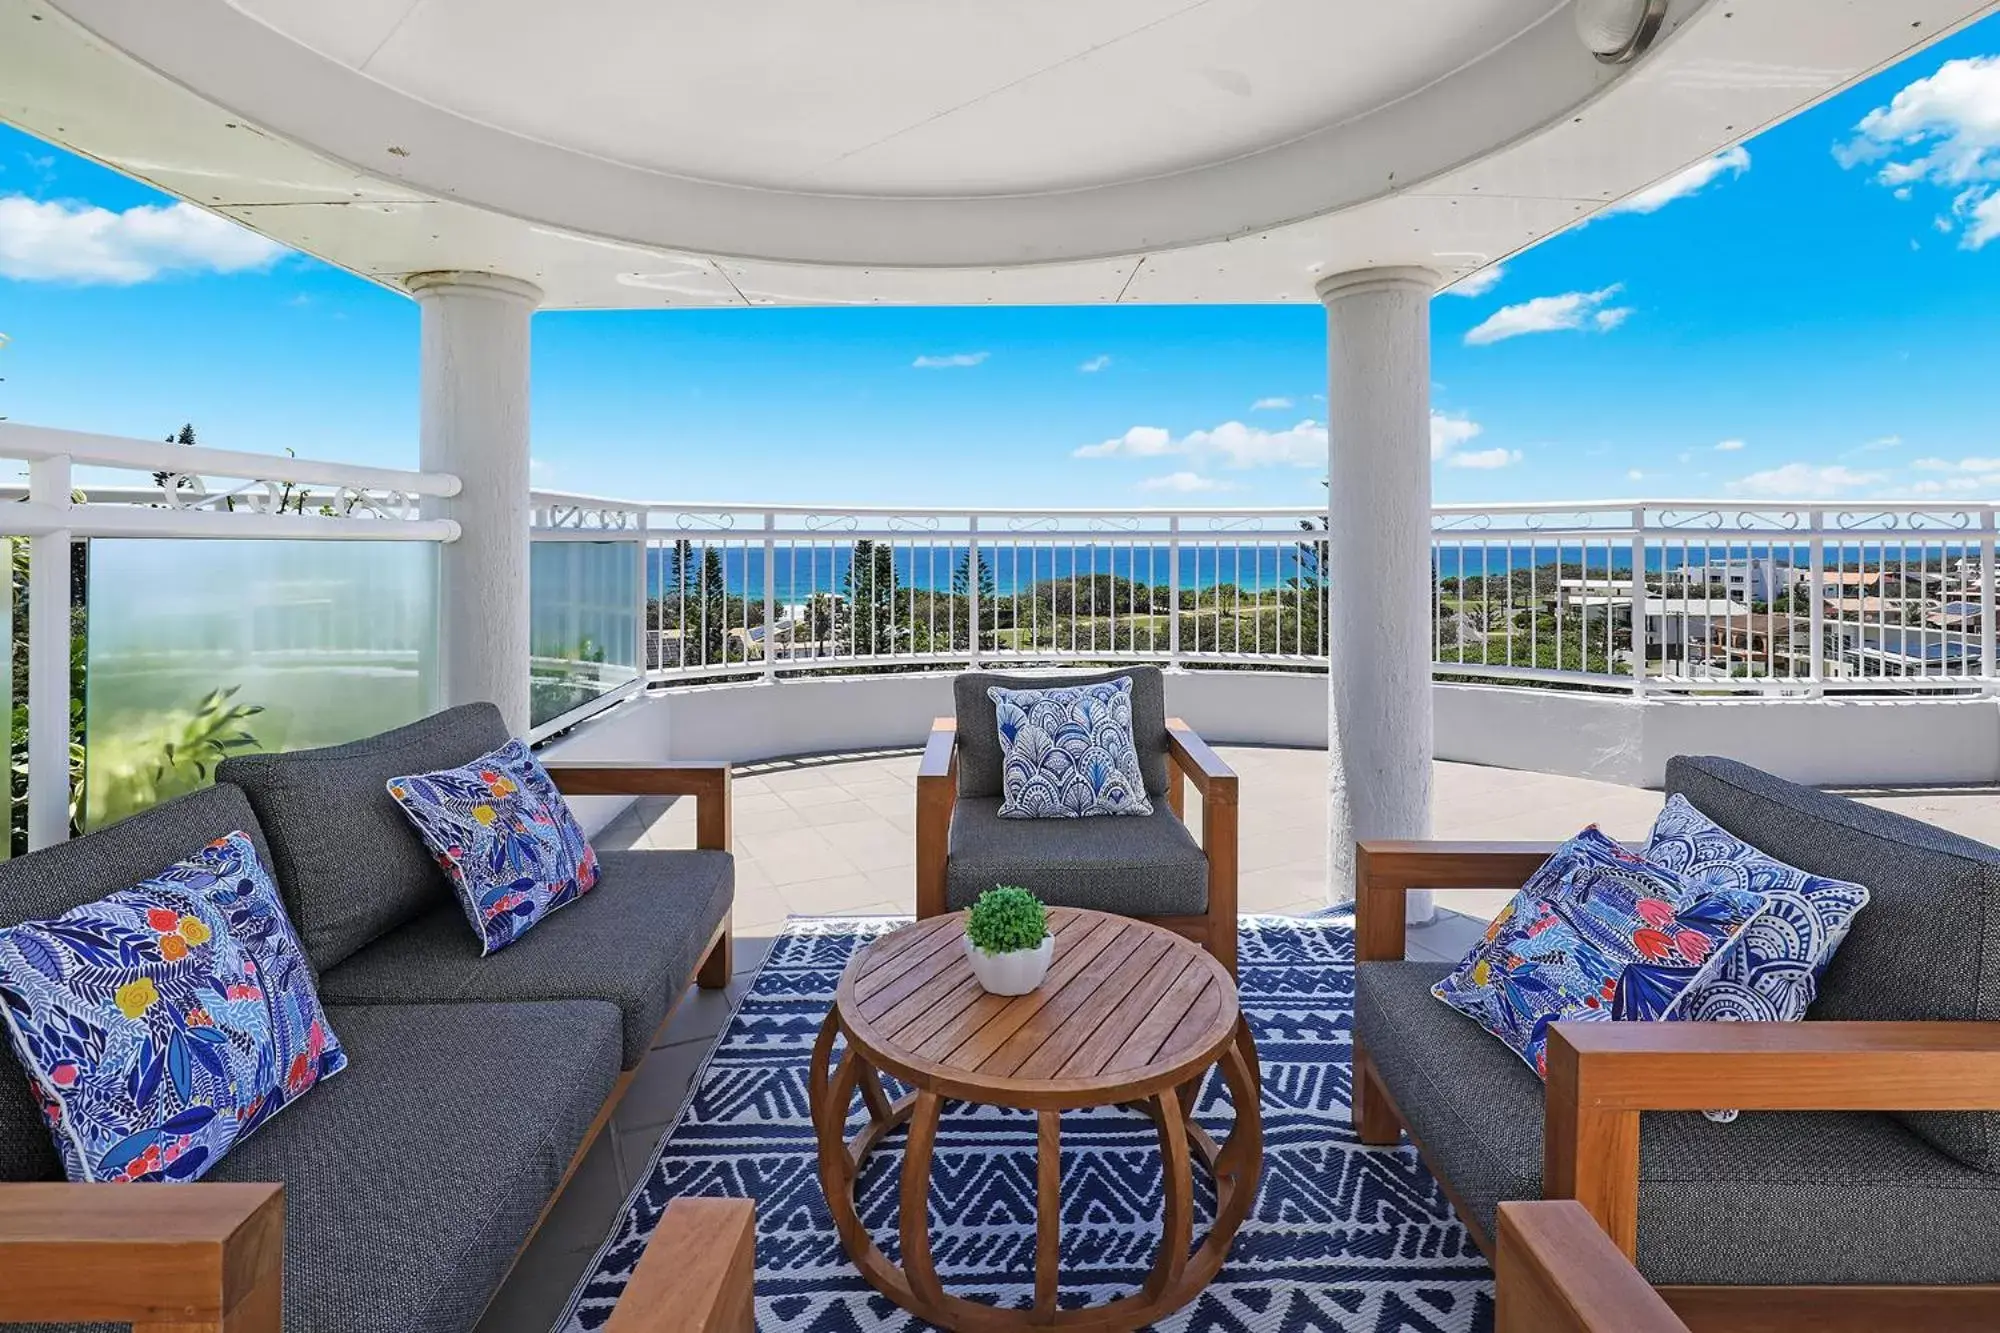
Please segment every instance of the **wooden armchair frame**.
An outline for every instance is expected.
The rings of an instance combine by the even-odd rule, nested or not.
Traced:
[[[1576,1201],[1628,1261],[1637,1255],[1640,1115],[1646,1111],[1695,1110],[1723,1104],[1748,1110],[2000,1110],[2000,1022],[1555,1024],[1549,1037],[1544,1135],[1544,1196]],[[1656,1290],[1696,1333],[1770,1333],[1809,1328],[1818,1333],[1877,1333],[1885,1329],[1922,1328],[1928,1333],[1968,1333],[2000,1327],[2000,1285],[1913,1286],[1668,1286]],[[1357,962],[1394,961],[1405,956],[1404,894],[1413,888],[1516,889],[1555,850],[1555,843],[1361,842],[1357,857]],[[1353,1115],[1358,1137],[1370,1144],[1394,1144],[1407,1123],[1359,1040],[1355,1044]],[[1496,1249],[1414,1136],[1417,1147],[1482,1250],[1497,1262]]]
[[[1238,783],[1236,773],[1180,718],[1167,719],[1169,766],[1168,804],[1175,816],[1185,820],[1185,785],[1191,781],[1202,797],[1201,844],[1208,864],[1207,911],[1203,914],[1144,918],[1199,943],[1235,975],[1237,960],[1238,845]],[[920,761],[917,789],[916,915],[920,920],[947,912],[946,883],[950,825],[957,798],[957,738],[955,717],[936,718]]]
[[[0,1183],[0,1323],[130,1322],[135,1333],[281,1333],[285,1212],[281,1185],[217,1183],[187,1185]],[[693,1199],[671,1203],[606,1333],[753,1333],[754,1205],[751,1200]],[[725,763],[678,764],[556,763],[547,770],[566,795],[687,795],[696,799],[697,849],[729,851],[731,844],[731,770]],[[695,979],[702,988],[723,989],[731,976],[731,924],[726,916],[707,945]],[[636,1071],[621,1073],[536,1224],[537,1230],[621,1100]]]
[[[1498,1207],[1495,1333],[1690,1333],[1687,1326],[1643,1278],[1580,1204],[1567,1200],[1501,1203]]]

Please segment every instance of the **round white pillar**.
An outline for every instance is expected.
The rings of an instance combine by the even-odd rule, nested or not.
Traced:
[[[421,469],[459,476],[463,487],[456,496],[432,503],[434,513],[457,520],[462,534],[440,552],[440,695],[445,706],[488,699],[498,706],[514,735],[525,735],[529,724],[529,550],[531,517],[529,451],[530,321],[542,292],[529,282],[469,271],[414,274],[405,282],[421,308]]]
[[[1347,901],[1354,893],[1354,842],[1362,838],[1424,839],[1430,832],[1433,741],[1431,694],[1431,507],[1429,305],[1438,276],[1422,268],[1380,268],[1329,276],[1316,285],[1328,317],[1330,760],[1330,901]],[[1434,913],[1429,892],[1411,893],[1408,910],[1411,921],[1427,921]]]

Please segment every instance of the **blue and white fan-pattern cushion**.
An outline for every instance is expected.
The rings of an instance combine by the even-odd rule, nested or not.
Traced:
[[[1816,997],[1818,981],[1871,895],[1863,885],[1818,876],[1776,860],[1715,824],[1678,793],[1670,798],[1655,825],[1644,855],[1648,861],[1680,876],[1690,889],[1722,888],[1744,890],[1766,897],[1769,909],[1746,929],[1716,969],[1690,994],[1679,1017],[1693,1021],[1800,1022]],[[1709,1118],[1725,1122],[1736,1117],[1735,1111],[1709,1111]]]
[[[994,702],[1003,758],[1003,802],[998,814],[1005,818],[1073,818],[1103,815],[1151,815],[1152,807],[1147,795],[1134,739],[1131,678],[1122,676],[1107,682],[1042,689],[988,688],[989,698]]]
[[[238,831],[150,879],[54,918],[0,930],[0,1015],[31,1082],[71,1181],[192,1181],[207,1173],[234,1144],[347,1062],[321,1007],[310,971],[274,885],[247,835]]]

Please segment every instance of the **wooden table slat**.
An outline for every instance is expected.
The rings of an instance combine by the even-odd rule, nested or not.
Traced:
[[[864,1001],[953,940],[957,932],[951,930],[945,918],[937,918],[938,925],[927,920],[910,929],[910,938],[905,940],[901,930],[876,941],[864,951],[864,965],[855,987],[857,999]]]
[[[1100,953],[1123,929],[1116,921],[1100,920],[1068,950],[1059,947],[1047,978],[1040,989],[1027,996],[1007,997],[985,994],[951,1024],[917,1048],[918,1056],[970,1070],[978,1068],[986,1053],[1006,1040],[1047,998],[1049,991],[1058,989]]]
[[[1060,1078],[1090,1077],[1102,1073],[1110,1061],[1125,1045],[1132,1035],[1174,983],[1178,974],[1168,968],[1154,967],[1122,997],[1090,1036],[1054,1074]]]
[[[1011,1071],[1024,1079],[1053,1077],[1066,1061],[1118,1012],[1117,1000],[1110,1009],[1101,1003],[1078,1008],[1029,1056]],[[1127,997],[1153,974],[1174,971],[1168,940],[1148,935],[1102,986],[1104,996]],[[996,1068],[990,1061],[987,1070]]]
[[[1135,926],[1127,926],[1115,941],[1056,994],[1051,996],[1009,1039],[977,1065],[980,1074],[1012,1077],[1072,1016],[1080,1016],[1088,1022],[1103,1012],[1103,1006],[1090,1003],[1109,979],[1122,970],[1145,937]]]
[[[1179,977],[1167,993],[1139,1025],[1123,1047],[1107,1061],[1103,1073],[1108,1075],[1148,1064],[1203,993],[1214,981],[1213,977],[1190,972]]]

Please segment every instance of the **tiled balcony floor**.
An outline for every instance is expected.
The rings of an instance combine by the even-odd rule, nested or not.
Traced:
[[[904,751],[771,762],[738,767],[735,782],[737,979],[724,994],[691,991],[643,1065],[607,1132],[594,1147],[479,1328],[479,1333],[545,1333],[684,1099],[693,1076],[776,931],[788,915],[905,914],[913,909],[916,752]],[[1324,751],[1218,746],[1240,777],[1241,910],[1246,913],[1310,913],[1326,906],[1326,757]],[[1593,821],[1624,841],[1642,838],[1663,801],[1661,793],[1572,778],[1440,762],[1436,767],[1435,834],[1444,838],[1560,840]],[[2000,793],[1988,788],[1856,792],[1861,798],[2000,845]],[[1457,959],[1506,895],[1441,893],[1439,921],[1410,933],[1411,956]],[[594,840],[603,848],[692,846],[694,826],[691,801],[642,801]],[[1189,820],[1198,821],[1198,796],[1189,790]]]

